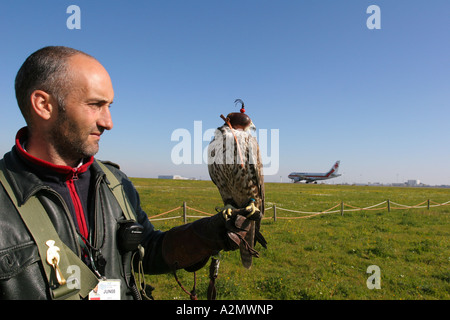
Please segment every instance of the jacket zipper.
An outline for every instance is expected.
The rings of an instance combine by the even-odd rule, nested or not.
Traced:
[[[89,231],[88,231],[86,219],[82,204],[77,191],[75,185],[74,181],[78,180],[78,174],[77,169],[73,169],[72,177],[65,182],[69,190],[69,193],[71,197],[74,207],[78,225],[81,234],[88,240],[88,237]]]

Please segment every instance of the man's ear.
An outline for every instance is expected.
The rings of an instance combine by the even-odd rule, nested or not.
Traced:
[[[45,120],[49,120],[51,118],[52,114],[55,110],[54,99],[52,99],[51,95],[44,91],[40,90],[36,90],[32,92],[30,97],[31,101],[31,108],[33,113],[41,118]]]

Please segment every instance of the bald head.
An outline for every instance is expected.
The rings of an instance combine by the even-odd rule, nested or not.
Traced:
[[[70,76],[69,92],[66,93],[65,98],[65,104],[66,104],[75,99],[79,101],[83,99],[87,102],[91,100],[108,102],[109,104],[112,103],[114,94],[110,77],[106,69],[95,59],[89,56],[78,54],[71,57],[67,60],[67,72]]]

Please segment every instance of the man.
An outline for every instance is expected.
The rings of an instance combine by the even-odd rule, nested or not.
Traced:
[[[66,47],[45,47],[30,55],[19,70],[15,80],[16,97],[27,126],[19,130],[13,147],[0,162],[4,177],[0,186],[0,299],[54,299],[58,289],[68,285],[62,280],[68,276],[66,270],[60,270],[58,262],[65,257],[57,255],[63,248],[51,248],[53,241],[48,245],[47,257],[42,253],[31,227],[20,214],[18,208],[37,197],[52,225],[48,229],[54,228],[61,241],[102,281],[110,281],[120,293],[120,299],[139,299],[130,265],[137,266],[136,248],[123,249],[136,234],[141,235],[139,241],[144,253],[141,261],[144,272],[152,274],[167,273],[182,268],[193,271],[202,267],[210,257],[222,250],[236,250],[246,233],[245,209],[235,209],[163,232],[155,230],[140,206],[139,197],[131,182],[117,165],[108,162],[100,163],[93,156],[98,152],[100,138],[104,131],[113,129],[110,108],[115,95],[109,74],[98,61],[86,53]],[[109,171],[120,183],[126,196],[120,200],[110,190],[111,181],[107,177]],[[121,201],[130,202],[137,223],[129,225],[121,206]],[[88,295],[76,292],[64,295],[84,299]],[[124,225],[133,228],[129,234],[119,232]],[[259,215],[255,214],[250,217],[256,220]],[[14,196],[18,204],[14,205]]]

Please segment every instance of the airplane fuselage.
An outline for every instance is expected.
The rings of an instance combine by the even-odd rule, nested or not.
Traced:
[[[340,161],[337,161],[329,171],[325,173],[317,173],[297,172],[293,172],[288,175],[288,178],[291,179],[295,182],[307,181],[305,182],[307,183],[314,182],[320,180],[325,180],[338,177],[342,175],[341,174],[337,174],[337,172],[339,168]]]

